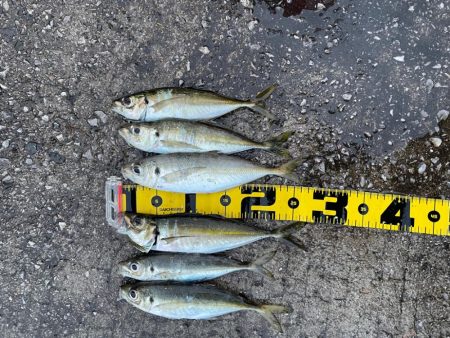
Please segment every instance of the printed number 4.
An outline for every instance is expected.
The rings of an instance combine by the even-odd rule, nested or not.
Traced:
[[[410,218],[410,200],[402,198],[398,198],[393,200],[383,213],[381,214],[380,221],[382,223],[396,225],[400,226],[399,230],[407,230],[409,227],[414,226],[414,218]]]

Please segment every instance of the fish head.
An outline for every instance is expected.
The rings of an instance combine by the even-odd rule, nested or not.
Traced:
[[[148,295],[145,285],[132,285],[128,284],[120,287],[119,294],[119,299],[123,299],[132,305],[142,310],[147,311],[151,308],[153,301],[153,297]]]
[[[137,94],[135,95],[127,96],[117,100],[113,101],[112,111],[121,115],[126,119],[135,120],[141,120],[146,110],[148,102],[144,94]]]
[[[143,216],[134,214],[133,215],[129,215],[125,214],[124,219],[125,223],[123,227],[119,228],[119,232],[128,236],[130,240],[134,243],[139,247],[141,251],[146,252],[150,251],[153,245],[155,244],[157,236],[157,226],[155,221],[148,217]]]
[[[149,265],[147,261],[144,261],[138,258],[137,259],[133,259],[129,260],[119,263],[119,272],[123,277],[127,277],[135,279],[139,279],[143,276],[146,271],[152,271],[152,270]]]
[[[147,151],[149,151],[157,146],[159,139],[159,133],[157,129],[150,124],[131,124],[131,125],[123,127],[119,129],[119,135],[129,144],[139,149],[144,149]]]
[[[156,187],[160,173],[160,169],[155,161],[148,159],[140,163],[133,163],[126,165],[122,168],[122,175],[126,178],[138,184],[149,187]]]

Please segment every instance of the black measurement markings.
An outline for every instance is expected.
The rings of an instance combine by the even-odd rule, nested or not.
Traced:
[[[341,192],[329,191],[315,190],[313,193],[313,200],[325,200],[325,197],[334,197],[337,199],[336,202],[325,202],[325,210],[314,210],[312,213],[312,217],[315,223],[323,223],[340,224],[344,224],[347,219],[347,211],[346,207],[348,204],[348,193]],[[336,215],[325,215],[323,211],[334,211]]]
[[[185,194],[185,213],[196,213],[196,194]]]
[[[241,218],[260,218],[271,219],[271,220],[275,218],[275,211],[262,211],[252,210],[252,206],[270,206],[275,204],[276,198],[276,191],[275,187],[263,186],[265,187],[251,186],[241,186],[241,194],[246,195],[250,195],[255,192],[262,192],[266,195],[262,197],[251,197],[253,196],[244,197],[241,201]]]
[[[134,213],[136,213],[136,187],[126,187],[122,190],[125,191],[126,199],[126,205],[125,212]]]
[[[386,224],[395,225],[399,225],[399,231],[409,231],[410,227],[414,227],[414,218],[410,218],[411,210],[410,205],[411,203],[409,199],[405,198],[395,198],[380,216],[380,222]]]
[[[161,197],[157,195],[156,195],[151,198],[151,204],[156,208],[160,207],[162,205],[163,201]]]

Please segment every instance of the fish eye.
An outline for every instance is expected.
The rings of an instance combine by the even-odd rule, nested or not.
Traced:
[[[137,294],[135,290],[133,289],[132,288],[129,292],[129,297],[134,300],[137,298]]]
[[[135,128],[134,126],[133,131],[135,134],[139,134],[140,132],[140,128],[136,127]]]
[[[141,225],[142,221],[143,220],[139,217],[135,217],[133,221],[134,224],[137,225]]]
[[[150,297],[150,302],[153,303],[154,301],[153,297]]]
[[[159,137],[160,135],[158,131],[156,131],[155,134],[156,137]]]
[[[160,174],[160,170],[157,166],[155,169],[155,174],[158,175]]]
[[[131,263],[130,265],[130,269],[133,271],[137,271],[138,269],[138,264],[136,263]]]
[[[139,166],[134,166],[133,169],[134,173],[139,174],[140,174],[140,170]]]
[[[131,100],[130,97],[127,96],[127,97],[122,98],[121,100],[122,104],[126,105],[127,106],[131,104]]]

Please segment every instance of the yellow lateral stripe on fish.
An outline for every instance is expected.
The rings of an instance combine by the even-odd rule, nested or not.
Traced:
[[[241,186],[222,192],[207,194],[188,194],[164,192],[136,185],[123,185],[122,194],[122,212],[134,212],[152,215],[167,215],[185,213],[211,215],[217,215],[227,218],[235,218],[264,219],[284,221],[300,221],[312,223],[320,223],[337,224],[345,226],[358,227],[444,236],[450,236],[450,201],[446,199],[437,199],[395,194],[294,186],[249,184]]]

